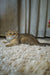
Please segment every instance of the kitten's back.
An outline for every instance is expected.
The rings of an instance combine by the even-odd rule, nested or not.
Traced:
[[[39,43],[37,39],[32,35],[26,34],[20,34],[19,37],[20,43],[28,44],[33,45],[39,45]]]

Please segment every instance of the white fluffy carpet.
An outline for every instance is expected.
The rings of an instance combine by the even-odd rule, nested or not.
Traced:
[[[10,47],[5,47],[5,44],[2,42],[6,39],[0,39],[0,75],[50,75],[50,46],[45,46],[47,47],[41,46],[34,46],[36,45],[32,46],[24,44],[14,46]],[[48,41],[41,40],[40,41],[46,42]]]

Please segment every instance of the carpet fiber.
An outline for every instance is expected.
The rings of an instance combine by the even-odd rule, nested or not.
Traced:
[[[26,44],[22,44],[10,47],[5,47],[5,44],[2,42],[6,40],[4,39],[0,39],[0,75],[50,75],[50,46],[45,46],[47,47],[41,46],[35,46],[37,45],[31,46]],[[48,42],[50,41],[40,40],[38,41],[43,42]]]

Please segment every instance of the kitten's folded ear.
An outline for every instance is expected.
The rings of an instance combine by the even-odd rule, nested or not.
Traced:
[[[5,32],[5,36],[8,32],[11,32],[11,30],[9,30]]]
[[[20,33],[18,32],[17,32],[18,34]]]

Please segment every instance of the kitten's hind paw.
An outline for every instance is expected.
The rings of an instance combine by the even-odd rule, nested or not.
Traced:
[[[8,44],[4,46],[9,47],[13,46],[13,44],[12,44]]]
[[[10,45],[5,45],[6,47],[10,47]]]

